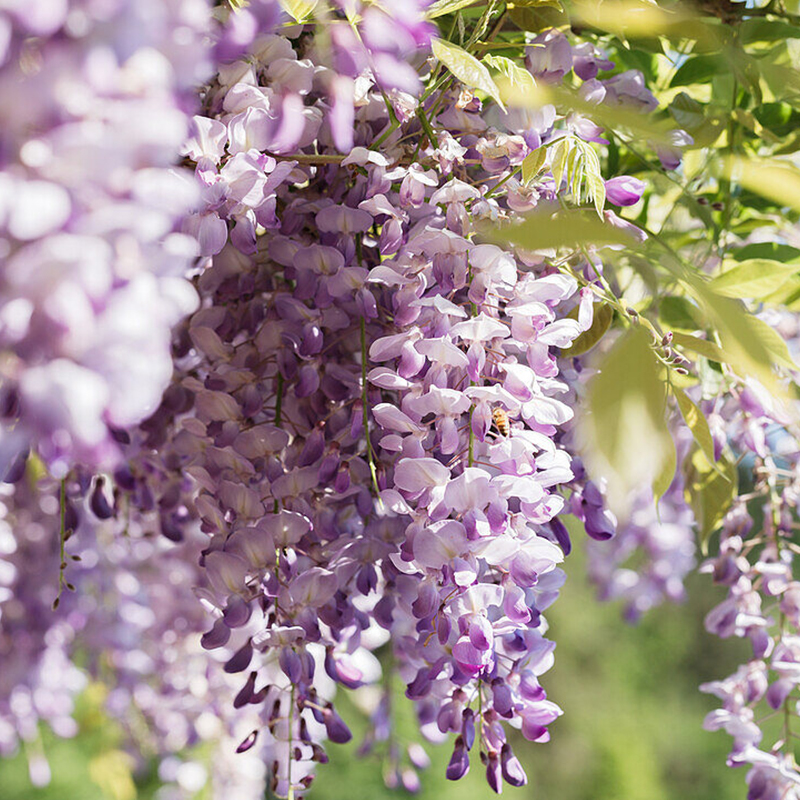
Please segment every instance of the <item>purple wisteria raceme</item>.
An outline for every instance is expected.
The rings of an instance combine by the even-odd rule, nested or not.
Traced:
[[[117,0],[99,13],[81,3],[17,4],[1,13],[6,36],[0,69],[0,91],[4,97],[0,141],[0,228],[4,263],[0,280],[0,343],[6,355],[2,366],[3,424],[0,467],[4,475],[14,454],[33,446],[52,473],[62,478],[77,460],[90,467],[110,466],[120,457],[113,431],[135,424],[154,411],[171,376],[170,328],[198,302],[184,277],[197,251],[194,241],[176,231],[181,217],[195,201],[196,191],[188,177],[171,169],[186,132],[186,110],[193,105],[192,88],[207,77],[208,65],[204,42],[210,14],[203,0],[173,0],[167,3],[134,3]]]
[[[531,147],[522,133],[486,124],[477,101],[463,105],[458,91],[445,93],[431,121],[443,134],[422,144],[412,160],[381,93],[381,79],[366,62],[354,79],[359,84],[350,154],[338,156],[324,55],[310,42],[271,35],[254,41],[254,58],[223,67],[208,96],[208,117],[197,117],[184,152],[194,161],[204,200],[188,223],[214,261],[197,280],[202,306],[180,335],[180,370],[158,413],[146,423],[145,449],[154,448],[170,473],[192,476],[196,488],[181,512],[177,494],[163,485],[151,491],[155,505],[170,497],[161,525],[166,534],[180,533],[180,517],[195,514],[211,540],[201,559],[212,587],[202,595],[217,618],[203,638],[205,648],[233,652],[224,669],[246,677],[236,703],[264,707],[267,723],[241,746],[259,749],[270,769],[273,792],[300,794],[310,785],[325,737],[337,743],[351,737],[331,703],[328,680],[353,690],[380,675],[372,650],[382,646],[418,708],[423,734],[436,742],[451,730],[458,735],[449,777],[464,775],[477,729],[491,787],[526,780],[506,741],[505,721],[532,741],[547,741],[547,725],[561,713],[538,683],[553,659],[542,613],[559,593],[563,553],[554,519],[565,503],[554,489],[572,479],[568,456],[553,444],[554,433],[570,416],[555,356],[591,324],[591,294],[581,294],[579,320],[565,317],[578,298],[576,280],[539,261],[537,268],[475,235],[476,220],[514,217],[522,187],[510,179]],[[368,748],[386,742],[388,696],[375,712]],[[389,748],[390,774],[412,786],[413,764],[404,768]],[[556,193],[552,180],[545,175],[523,210]],[[554,113],[537,137],[553,135]],[[154,485],[141,469],[132,482]]]
[[[322,3],[312,9],[326,27],[264,1],[217,11],[216,70],[195,107],[186,91],[204,58],[205,6],[175,0],[166,11],[118,2],[109,29],[41,39],[42,70],[22,81],[25,91],[47,86],[31,116],[38,134],[11,127],[1,186],[9,255],[0,286],[0,334],[10,356],[3,363],[4,456],[27,533],[5,546],[10,554],[0,624],[5,649],[30,638],[31,661],[48,666],[51,622],[26,624],[65,580],[79,591],[65,593],[57,613],[68,621],[53,664],[69,663],[71,636],[85,643],[91,672],[107,649],[116,683],[107,708],[125,724],[140,709],[174,797],[190,794],[202,785],[202,770],[179,753],[207,738],[226,748],[213,791],[256,797],[263,777],[277,797],[304,797],[328,746],[353,737],[336,708],[336,692],[371,686],[370,729],[360,749],[381,756],[387,782],[414,791],[428,759],[418,741],[401,751],[393,737],[392,682],[399,675],[428,742],[455,738],[446,777],[456,780],[480,760],[493,791],[528,780],[508,741],[509,727],[531,742],[547,742],[549,725],[562,713],[539,682],[554,661],[544,613],[559,595],[569,538],[558,514],[572,510],[595,539],[609,538],[616,527],[597,486],[572,467],[564,427],[572,416],[575,395],[561,371],[570,344],[591,326],[601,267],[597,251],[572,259],[499,247],[484,231],[577,198],[547,152],[539,174],[526,181],[519,175],[530,152],[565,140],[590,149],[607,141],[592,119],[545,108],[506,112],[426,59],[436,28],[424,17],[428,2]],[[547,30],[530,43],[526,65],[535,79],[553,83],[574,70],[589,101],[653,106],[640,72],[597,80],[613,64],[596,48],[574,47],[564,33]],[[43,716],[71,732],[69,692],[53,714],[0,700],[0,726],[10,743]],[[621,206],[638,202],[644,188],[635,177],[608,180],[608,199]],[[36,593],[40,530],[49,530],[47,561],[61,581]],[[28,508],[26,478],[43,463],[51,472],[37,510]],[[4,628],[9,598],[30,594],[19,625]],[[11,86],[23,64],[9,56],[0,79]],[[46,684],[43,667],[18,681]],[[179,153],[195,176],[170,168]],[[675,592],[670,580],[647,593]],[[638,230],[606,211],[610,224]]]

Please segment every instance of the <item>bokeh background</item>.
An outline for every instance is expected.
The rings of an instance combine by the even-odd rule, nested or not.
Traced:
[[[737,640],[721,641],[703,631],[703,615],[722,598],[708,577],[693,575],[689,580],[689,603],[655,608],[635,627],[622,620],[619,605],[598,603],[585,579],[585,565],[578,544],[565,565],[569,578],[560,598],[547,614],[557,646],[555,667],[542,680],[549,694],[566,712],[551,728],[552,741],[538,746],[520,740],[515,749],[528,772],[530,784],[520,789],[505,788],[507,796],[524,800],[731,800],[745,796],[745,770],[731,770],[724,765],[731,739],[724,733],[706,733],[702,728],[703,716],[715,707],[715,698],[699,693],[697,684],[729,675],[746,657],[746,645]],[[0,762],[0,800],[151,800],[160,788],[155,762],[148,770],[132,776],[121,733],[102,713],[103,687],[94,685],[83,695],[79,710],[80,734],[73,740],[58,740],[43,730],[40,746],[46,753],[54,775],[49,786],[37,789],[30,784],[25,753]],[[321,769],[310,798],[318,800],[374,800],[407,795],[404,791],[385,789],[380,757],[357,758],[355,754],[366,726],[355,706],[344,704],[342,710],[355,735],[350,745],[328,747],[331,762]],[[480,800],[493,797],[476,759],[466,779],[452,784],[443,777],[450,750],[426,746],[433,763],[422,775],[422,788],[417,797],[427,800]],[[413,720],[408,719],[400,734],[414,735]]]

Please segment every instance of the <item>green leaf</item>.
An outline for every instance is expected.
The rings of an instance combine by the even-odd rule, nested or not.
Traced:
[[[513,87],[521,90],[532,89],[535,87],[535,82],[531,73],[526,69],[519,66],[512,60],[503,56],[493,55],[486,55],[483,60],[488,65],[502,74],[510,83]]]
[[[695,146],[710,145],[716,141],[723,129],[722,119],[706,116],[705,107],[685,92],[681,92],[673,100],[668,109],[678,126],[688,131],[695,140]]]
[[[668,296],[661,299],[659,303],[659,318],[667,330],[694,331],[702,329],[704,325],[700,309],[687,298],[678,296]]]
[[[640,328],[633,328],[620,337],[599,365],[599,371],[588,384],[587,412],[578,419],[578,437],[583,444],[584,458],[591,475],[607,478],[607,498],[612,510],[624,517],[629,510],[633,493],[645,486],[654,485],[657,492],[661,490],[674,455],[674,445],[665,423],[665,387],[659,376],[659,369],[646,332]]]
[[[119,750],[108,750],[94,757],[88,762],[88,770],[91,780],[101,788],[106,796],[113,800],[134,800],[137,796],[137,790],[133,780],[132,771],[134,760],[129,754]]]
[[[695,56],[687,59],[676,72],[670,83],[671,87],[687,85],[695,83],[704,83],[721,72],[725,72],[726,60],[718,54]]]
[[[580,211],[568,211],[553,215],[543,212],[529,214],[523,223],[507,227],[496,227],[488,232],[496,241],[509,242],[524,249],[533,251],[567,246],[574,249],[583,244],[631,244],[631,239],[621,231],[598,219],[594,212]]]
[[[595,308],[592,324],[590,328],[582,333],[573,341],[571,346],[563,351],[563,354],[568,357],[578,356],[592,349],[603,337],[610,328],[613,318],[613,309],[607,303],[601,303]]]
[[[531,182],[541,170],[545,163],[547,152],[545,147],[539,147],[527,155],[522,162],[522,175],[523,183],[527,184]]]
[[[703,106],[688,94],[684,92],[680,92],[673,100],[669,107],[669,111],[677,123],[682,127],[690,131],[699,129],[706,121],[705,111]]]
[[[710,290],[707,284],[695,279],[691,281],[692,288],[706,311],[707,317],[717,330],[727,362],[741,377],[752,376],[775,394],[785,397],[785,390],[777,379],[773,367],[778,364],[791,368],[796,368],[790,357],[785,343],[774,330],[746,310],[740,301],[722,296]]]
[[[436,0],[428,9],[426,13],[427,19],[434,19],[447,14],[452,13],[461,9],[475,4],[475,0]]]
[[[547,28],[558,28],[569,24],[569,17],[558,0],[552,0],[548,2],[543,2],[534,7],[523,7],[521,3],[509,8],[509,17],[516,26],[522,30],[536,33]]]
[[[742,109],[736,108],[731,113],[731,117],[738,123],[752,132],[766,143],[773,145],[782,143],[782,139],[764,127],[752,112]]]
[[[767,352],[770,358],[769,363],[793,370],[799,369],[797,365],[790,355],[786,341],[778,334],[776,330],[758,317],[749,314],[745,317],[751,334]]]
[[[295,21],[302,22],[309,19],[312,15],[318,4],[318,0],[279,0],[281,6]]]
[[[727,355],[715,343],[698,337],[673,331],[673,344],[677,346],[703,356],[713,361],[724,363],[727,361]]]
[[[709,285],[710,289],[726,297],[748,299],[760,299],[781,288],[786,282],[789,277],[800,269],[797,265],[788,265],[781,262],[765,259],[750,259],[741,262],[712,281]]]
[[[754,193],[796,210],[800,210],[800,169],[785,161],[764,159],[737,157],[731,157],[726,160],[728,175]]]
[[[798,26],[775,20],[750,19],[744,21],[738,26],[740,39],[743,44],[751,44],[757,42],[769,42],[782,41],[792,38],[800,38],[800,30]]]
[[[556,187],[560,187],[564,177],[570,145],[570,139],[562,138],[552,147],[551,169]]]
[[[700,450],[695,450],[690,458],[684,463],[685,477],[685,498],[694,511],[702,550],[706,553],[708,539],[720,524],[738,493],[738,478],[735,464],[723,455],[714,467]]]
[[[500,96],[500,91],[486,67],[472,55],[459,46],[442,39],[433,39],[431,45],[434,56],[445,65],[458,80],[466,86],[480,90],[494,99],[501,109],[506,110]]]
[[[725,378],[719,363],[700,356],[696,363],[702,391],[702,399],[710,399],[717,398],[722,390],[725,383]]]
[[[750,259],[761,258],[769,259],[786,263],[800,260],[800,249],[787,245],[774,242],[760,242],[747,245],[729,254],[737,261],[745,261]]]
[[[668,120],[657,120],[640,112],[622,107],[606,107],[590,103],[580,97],[578,93],[566,86],[546,85],[540,82],[533,91],[522,92],[518,90],[513,90],[506,94],[505,98],[510,106],[538,109],[549,103],[556,105],[564,113],[572,112],[585,115],[597,123],[611,130],[623,129],[637,138],[656,144],[661,143],[668,144],[670,132],[674,129],[674,124]]]
[[[600,162],[596,152],[588,143],[578,140],[583,154],[584,174],[589,193],[593,200],[598,216],[602,216],[606,198],[605,184],[602,175]]]
[[[780,289],[762,298],[763,303],[775,306],[784,306],[791,311],[797,311],[800,298],[800,274],[795,274],[790,276]]]
[[[654,478],[652,486],[654,500],[656,504],[667,492],[675,477],[677,466],[677,452],[673,441],[670,438],[670,443],[666,447],[666,455],[660,471]]]
[[[673,386],[672,390],[684,420],[692,433],[695,440],[710,464],[714,464],[715,460],[714,451],[714,444],[707,420],[693,400],[682,390]]]

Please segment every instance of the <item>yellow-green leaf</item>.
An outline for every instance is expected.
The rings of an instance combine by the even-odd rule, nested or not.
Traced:
[[[476,0],[438,0],[427,9],[426,16],[429,19],[434,19],[447,14],[452,13],[468,6],[475,4]]]
[[[702,551],[706,553],[708,539],[720,524],[731,505],[738,492],[738,478],[735,464],[723,455],[715,465],[710,464],[703,453],[698,448],[684,465],[686,479],[684,492],[686,500],[693,509],[698,528]]]
[[[489,55],[484,57],[483,61],[493,69],[501,73],[508,81],[512,87],[523,91],[527,89],[533,89],[535,86],[535,82],[531,73],[526,69],[520,66],[510,59],[503,56]]]
[[[546,148],[540,147],[527,154],[522,163],[522,173],[523,183],[528,184],[540,172],[546,160]]]
[[[504,111],[505,107],[501,99],[499,89],[491,76],[487,67],[465,50],[457,45],[442,39],[434,39],[431,45],[434,56],[445,65],[460,82],[469,87],[477,89],[492,97]]]
[[[598,216],[602,216],[606,198],[606,192],[605,185],[602,175],[600,162],[596,152],[591,145],[578,139],[583,156],[584,174],[587,186],[594,203]]]
[[[635,138],[655,143],[668,144],[670,132],[675,126],[671,121],[655,119],[649,115],[622,107],[610,107],[590,103],[580,97],[577,91],[564,86],[547,85],[540,81],[533,90],[524,90],[512,89],[504,95],[509,106],[538,109],[550,102],[566,113],[571,112],[585,115],[600,125],[613,130],[625,129]]]
[[[786,161],[738,157],[731,157],[726,160],[729,175],[750,191],[772,200],[780,205],[800,210],[800,169]]]
[[[545,0],[536,4],[526,3],[516,3],[508,5],[509,15],[514,24],[522,30],[533,32],[538,32],[547,28],[560,27],[569,25],[569,16],[558,0]]]
[[[724,363],[727,361],[727,357],[721,348],[714,343],[695,336],[674,331],[673,334],[673,344],[679,347],[704,356],[713,361]]]
[[[714,444],[707,420],[699,408],[694,402],[684,391],[673,386],[672,389],[682,415],[695,440],[708,460],[710,465],[715,461],[714,452]]]
[[[497,227],[489,233],[497,240],[508,242],[530,251],[566,246],[574,249],[583,244],[631,244],[631,239],[621,231],[600,220],[594,212],[580,211],[570,211],[553,214],[543,212],[535,212],[528,215],[524,222],[508,227]]]
[[[296,22],[303,22],[310,18],[318,4],[318,0],[279,0],[281,6]]]
[[[571,346],[564,351],[564,355],[571,357],[580,355],[592,349],[602,338],[609,329],[613,319],[613,310],[607,303],[601,303],[596,306],[591,327],[582,333],[573,341]]]
[[[654,499],[656,504],[667,492],[675,477],[677,466],[677,452],[673,441],[670,439],[669,444],[665,445],[666,454],[659,473],[653,478],[652,487]]]
[[[709,288],[723,296],[735,298],[761,299],[780,289],[791,275],[798,271],[798,265],[789,265],[775,260],[755,258],[742,261],[718,277],[709,284]]]
[[[590,475],[606,478],[608,503],[612,510],[624,517],[629,510],[633,494],[645,487],[652,486],[661,492],[674,455],[674,445],[665,423],[665,390],[647,332],[635,327],[621,336],[599,365],[599,371],[589,383],[586,412],[578,418],[578,435]]]
[[[775,329],[759,318],[748,313],[747,318],[747,325],[752,336],[756,338],[768,353],[772,364],[781,366],[789,369],[796,370],[798,366],[791,356],[786,342]]]
[[[137,796],[137,790],[132,776],[133,758],[122,750],[110,750],[102,753],[91,759],[88,765],[90,779],[101,788],[106,796],[114,800],[134,800]]]
[[[667,296],[659,301],[659,318],[664,328],[670,330],[691,331],[702,329],[705,325],[700,318],[701,314],[700,309],[686,298],[678,296]]]
[[[726,360],[741,377],[752,376],[775,394],[786,395],[774,372],[774,366],[779,365],[790,368],[796,368],[790,357],[785,343],[775,331],[748,311],[739,301],[724,297],[710,290],[709,286],[699,281],[692,281],[692,287],[705,309],[708,318],[717,330]]]
[[[551,170],[557,189],[561,185],[567,166],[567,159],[570,145],[570,141],[566,138],[562,138],[553,146],[552,151]]]

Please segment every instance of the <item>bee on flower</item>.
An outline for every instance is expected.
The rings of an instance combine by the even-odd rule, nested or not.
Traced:
[[[498,407],[492,411],[492,417],[494,425],[501,436],[508,437],[510,433],[510,423],[508,414],[506,410]]]

